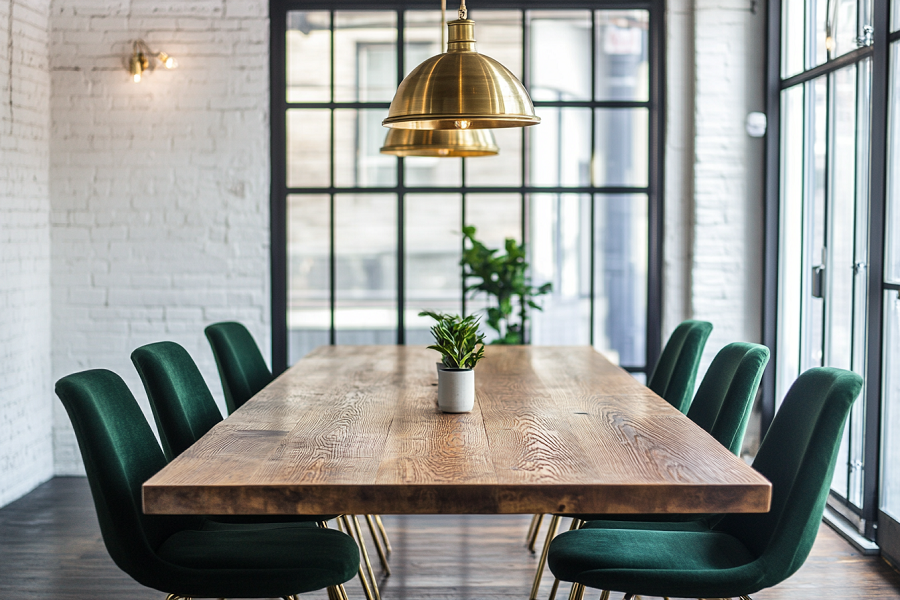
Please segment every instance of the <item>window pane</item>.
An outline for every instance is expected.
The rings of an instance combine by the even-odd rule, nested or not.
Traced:
[[[900,30],[900,0],[892,0],[891,3],[890,13],[891,15],[891,24],[890,28],[891,32],[895,31]]]
[[[363,110],[339,109],[335,111],[335,185],[341,187],[394,186],[397,180],[397,160],[394,156],[380,153],[388,129],[382,127],[381,122],[387,115],[387,109],[367,109]]]
[[[494,137],[499,148],[499,154],[494,156],[474,157],[466,160],[465,166],[466,182],[467,186],[513,186],[518,187],[522,185],[522,143],[523,129],[519,128],[492,129]]]
[[[590,185],[591,139],[591,112],[589,108],[542,108],[541,113],[542,123],[536,127],[527,128],[526,135],[530,136],[530,161],[529,180],[532,185],[555,186],[565,185],[572,186]]]
[[[781,148],[779,216],[778,315],[776,381],[776,404],[780,402],[800,373],[800,327],[802,267],[803,188],[804,176],[804,85],[798,85],[782,91]]]
[[[326,11],[293,11],[287,13],[286,50],[286,98],[288,102],[328,102],[331,97],[331,49],[330,14]]]
[[[397,68],[396,45],[397,40],[396,15],[393,11],[336,11],[335,16],[334,42],[335,46],[335,101],[361,101],[365,102],[388,101],[392,99],[397,87]]]
[[[895,42],[891,46],[891,67],[889,129],[888,186],[885,259],[884,273],[887,280],[896,283],[900,283],[900,43]]]
[[[405,185],[429,187],[436,186],[459,186],[462,182],[462,159],[451,157],[406,157],[404,161]]]
[[[441,18],[440,11],[405,11],[404,16],[405,20],[404,35],[404,76],[408,75],[414,68],[430,57],[443,53],[446,50],[441,48]],[[446,28],[443,35],[446,43]],[[455,14],[451,14],[449,18],[455,18]]]
[[[860,33],[857,27],[857,20],[858,0],[831,0],[835,3],[831,27],[833,42],[832,59],[858,48],[857,38]]]
[[[883,385],[882,454],[882,482],[880,498],[881,510],[895,519],[900,519],[900,297],[896,291],[888,291],[884,293]]]
[[[802,296],[802,329],[804,334],[801,340],[801,372],[813,367],[821,366],[823,357],[823,333],[824,299],[813,295],[813,268],[825,266],[825,210],[827,138],[827,77],[821,77],[808,84],[813,95],[807,97],[805,131],[807,147],[813,151],[807,153],[807,183],[808,188],[804,202],[805,221],[803,254],[804,262],[801,273],[804,289]]]
[[[827,10],[831,0],[807,0],[807,5],[809,6],[812,29],[812,33],[809,44],[809,56],[807,62],[807,68],[811,68],[824,63],[828,60],[827,42],[828,32],[826,31],[827,17]]]
[[[591,100],[592,78],[591,36],[592,32],[590,11],[569,10],[565,11],[529,11],[531,41],[530,72],[530,92],[533,100],[557,101],[562,100]]]
[[[571,194],[535,194],[529,198],[531,232],[528,253],[533,285],[539,286],[547,282],[553,283],[552,293],[536,298],[543,311],[529,310],[531,322],[531,343],[541,345],[586,345],[590,343],[590,275],[591,261],[590,232],[591,196]]]
[[[645,367],[648,254],[648,198],[645,194],[622,195],[599,195],[595,195],[595,268],[594,348],[623,365]]]
[[[496,248],[504,253],[505,238],[513,238],[520,244],[522,240],[522,196],[518,194],[467,194],[464,199],[465,223],[476,228],[475,238],[490,248]],[[484,321],[485,308],[495,301],[484,294],[479,294],[475,297],[467,296],[466,314],[481,314]],[[497,334],[485,325],[484,329],[489,341],[496,338]]]
[[[316,347],[329,342],[330,317],[329,290],[330,286],[329,263],[329,230],[330,200],[328,195],[289,195],[287,201],[288,316],[287,314],[289,365],[294,363]]]
[[[367,195],[363,194],[337,194],[335,200],[336,309],[335,315],[336,339],[338,344],[395,344],[397,339],[397,196],[392,194]]]
[[[433,344],[430,330],[433,320],[417,316],[421,310],[431,310],[456,314],[461,314],[461,250],[462,196],[458,194],[410,194],[405,196],[406,224],[405,232],[406,338],[406,344]]]
[[[296,109],[287,111],[286,120],[287,163],[287,187],[326,187],[330,185],[331,150],[330,125],[331,115],[329,109]]]
[[[789,2],[782,2],[782,77],[787,78],[804,71],[804,39],[805,19],[804,2]]]
[[[499,62],[521,80],[523,76],[522,23],[522,12],[517,10],[477,10],[469,10],[468,17],[475,21],[475,28],[476,48],[478,52],[490,57]],[[457,14],[448,6],[448,19],[453,20]]]
[[[644,187],[648,185],[649,135],[649,113],[647,109],[637,108],[635,109],[596,109],[595,134],[595,145],[593,161],[593,186],[627,186]]]
[[[596,100],[626,100],[649,101],[649,64],[648,55],[649,33],[649,12],[642,10],[629,11],[596,11],[596,28],[597,36],[595,65],[596,75],[596,85],[594,96]]]

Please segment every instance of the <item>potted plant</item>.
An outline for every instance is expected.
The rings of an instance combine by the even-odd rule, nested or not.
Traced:
[[[438,405],[443,412],[458,413],[471,411],[474,405],[474,367],[484,354],[484,334],[479,332],[480,318],[473,315],[467,317],[438,313],[431,311],[423,311],[418,315],[432,317],[436,321],[431,331],[436,343],[427,347],[437,351],[443,356],[438,371]]]
[[[464,251],[460,264],[463,268],[463,275],[467,284],[465,290],[474,294],[483,291],[494,298],[494,305],[487,308],[487,325],[497,331],[498,337],[491,343],[502,344],[527,344],[527,308],[542,310],[533,298],[549,293],[553,285],[549,282],[537,287],[533,286],[529,277],[524,244],[520,245],[512,238],[505,239],[505,254],[498,255],[499,249],[490,249],[475,238],[476,230],[473,226],[465,226],[462,232],[469,245]],[[518,322],[514,321],[516,305],[518,305]]]

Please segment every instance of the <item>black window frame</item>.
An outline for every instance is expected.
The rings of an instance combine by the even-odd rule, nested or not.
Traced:
[[[599,108],[647,108],[649,113],[648,180],[646,188],[618,186],[550,187],[523,185],[499,187],[469,187],[465,185],[449,187],[409,187],[404,185],[402,157],[400,162],[398,185],[382,190],[386,193],[399,193],[398,230],[398,325],[397,344],[405,344],[404,303],[404,250],[403,195],[411,193],[519,193],[522,198],[522,239],[527,241],[527,197],[534,193],[581,194],[619,194],[645,193],[648,201],[648,264],[645,362],[644,366],[624,365],[627,371],[648,373],[661,352],[662,308],[662,293],[665,124],[665,0],[591,2],[582,0],[540,1],[479,0],[471,9],[494,10],[580,9],[585,10],[647,10],[650,16],[649,35],[649,97],[647,101],[534,102],[536,108],[557,106]],[[402,28],[404,10],[436,10],[435,0],[387,0],[376,5],[364,0],[270,0],[270,130],[271,174],[270,219],[271,341],[273,373],[279,374],[288,367],[288,334],[287,321],[288,277],[286,201],[291,193],[317,193],[333,195],[337,193],[372,192],[374,188],[341,188],[337,187],[287,188],[285,113],[291,105],[286,100],[286,42],[287,12],[295,10],[397,10],[398,28]],[[301,103],[304,108],[357,108],[353,102]],[[335,291],[333,234],[332,234],[330,292],[333,316]],[[523,39],[523,65],[527,74],[528,38]],[[398,81],[402,80],[404,72],[403,57],[400,51],[398,63]],[[368,103],[359,103],[358,108],[379,108],[383,103]],[[330,331],[330,343],[335,343],[333,322]],[[523,146],[523,162],[527,162],[527,148]],[[403,44],[402,36],[398,36],[398,46]],[[591,311],[594,304],[591,285]],[[332,228],[334,204],[332,199]]]

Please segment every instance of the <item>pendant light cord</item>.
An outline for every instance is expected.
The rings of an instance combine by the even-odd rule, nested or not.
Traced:
[[[458,13],[460,21],[461,20],[466,20],[467,18],[467,11],[465,3],[465,0],[461,0],[461,2],[460,7]]]
[[[441,0],[441,44],[440,53],[446,53],[446,0]]]

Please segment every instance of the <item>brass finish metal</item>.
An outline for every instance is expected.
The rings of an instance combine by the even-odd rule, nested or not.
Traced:
[[[611,593],[607,590],[603,590],[600,596],[600,600],[609,600],[610,594]]]
[[[404,157],[409,156],[444,157],[476,157],[498,155],[499,149],[493,135],[489,129],[449,130],[401,129],[393,128],[388,131],[381,153]]]
[[[381,600],[380,592],[377,583],[373,568],[372,567],[359,523],[356,515],[352,515],[352,521],[346,515],[344,519],[348,519],[348,529],[352,524],[362,554],[374,596],[376,600]]]
[[[536,600],[544,568],[546,564],[550,543],[557,533],[561,517],[558,515],[553,515],[551,519],[545,543],[539,561],[535,575],[533,585],[530,596],[530,600]]]
[[[448,22],[449,42],[447,52],[427,59],[412,71],[401,83],[390,106],[389,114],[382,124],[387,127],[410,129],[484,129],[527,126],[538,124],[541,119],[535,115],[531,99],[521,82],[507,69],[497,61],[475,51],[474,22],[466,18]]]
[[[375,520],[383,541],[386,550],[389,555],[392,551],[392,547],[389,540],[386,530],[381,519],[381,515],[374,515]]]
[[[556,595],[560,582],[559,578],[555,578],[551,590],[548,600],[555,600]],[[582,528],[582,525],[586,522],[576,518],[572,518],[571,524],[569,529],[570,531]]]
[[[362,561],[361,560],[358,572],[360,582],[367,600],[375,600],[365,574]],[[337,519],[338,529],[348,535],[360,545],[359,541],[354,537],[353,529],[347,516],[348,515],[342,515]]]
[[[535,514],[532,518],[528,531],[526,535],[526,544],[529,544],[532,538],[532,535],[536,525],[538,522],[539,515]]]
[[[572,586],[569,597],[569,600],[582,600],[584,596],[586,589],[584,585],[577,583],[573,583]]]
[[[391,572],[390,567],[388,563],[386,554],[379,539],[373,517],[367,514],[365,518],[373,540],[375,544],[377,553],[386,576],[390,576]]]
[[[538,514],[540,515],[536,515],[537,519],[536,523],[530,537],[528,544],[528,548],[531,553],[535,553],[536,542],[542,521],[544,516],[543,514]]]

